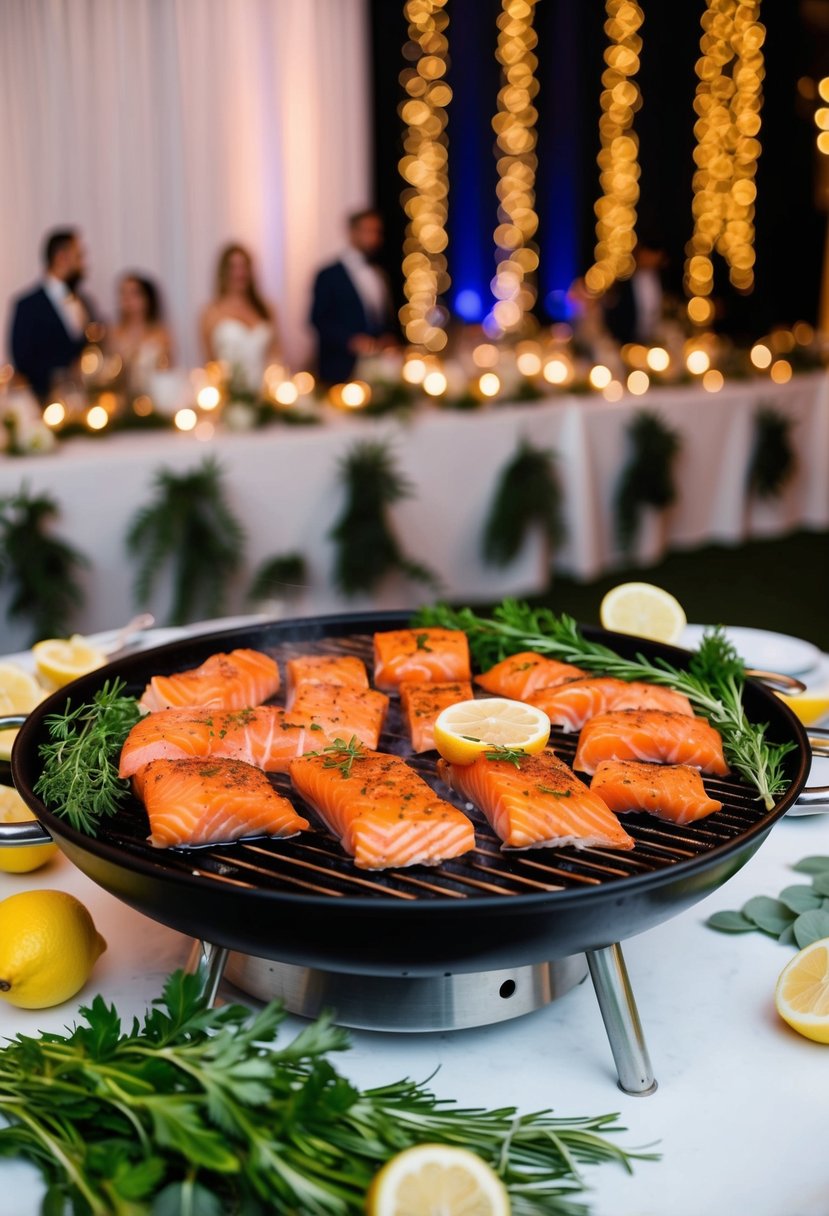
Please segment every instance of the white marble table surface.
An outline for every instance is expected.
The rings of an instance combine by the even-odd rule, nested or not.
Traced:
[[[516,1104],[524,1111],[553,1107],[560,1116],[619,1111],[628,1130],[618,1139],[627,1146],[659,1145],[662,1160],[638,1165],[632,1178],[614,1164],[586,1170],[594,1216],[824,1216],[829,1212],[829,1155],[826,1150],[826,1125],[829,1114],[829,1049],[800,1038],[779,1020],[772,1005],[775,980],[793,951],[758,933],[732,937],[711,931],[702,922],[715,909],[735,908],[755,893],[774,894],[797,878],[789,867],[806,854],[829,853],[829,815],[782,819],[752,859],[726,885],[689,910],[625,943],[625,953],[659,1086],[651,1097],[631,1097],[620,1092],[595,998],[589,980],[541,1011],[490,1028],[444,1034],[403,1035],[353,1032],[353,1049],[337,1059],[338,1066],[361,1086],[391,1081],[406,1075],[421,1079],[440,1068],[431,1085],[441,1095],[471,1105]],[[141,1012],[159,991],[166,973],[186,962],[190,940],[136,913],[88,880],[61,856],[42,871],[23,877],[0,875],[0,898],[33,885],[71,891],[86,903],[109,944],[84,992],[58,1008],[29,1013],[0,1004],[0,1036],[60,1029],[74,1021],[77,1008],[99,990],[127,1016]],[[0,1216],[37,1216],[41,1186],[34,1172],[24,1165],[0,1161]],[[291,1017],[285,1033],[301,1024]]]

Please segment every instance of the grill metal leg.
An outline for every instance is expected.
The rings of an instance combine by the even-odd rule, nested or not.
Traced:
[[[186,967],[188,973],[196,975],[199,979],[203,995],[208,1005],[213,1005],[223,976],[229,953],[227,949],[202,940],[196,940]]]
[[[586,957],[617,1071],[619,1088],[628,1094],[642,1096],[653,1093],[657,1087],[621,948],[617,942],[609,947],[587,952]]]

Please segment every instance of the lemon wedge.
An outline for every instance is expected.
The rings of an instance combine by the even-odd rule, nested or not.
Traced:
[[[35,870],[48,862],[57,852],[57,846],[49,841],[41,844],[27,845],[9,845],[0,847],[0,871],[7,873],[26,873]],[[0,822],[9,823],[35,820],[35,816],[17,791],[9,786],[0,786]]]
[[[450,762],[463,765],[473,763],[478,755],[494,747],[503,747],[529,753],[539,753],[546,745],[550,732],[550,720],[542,710],[515,700],[493,697],[462,701],[447,707],[437,717],[434,728],[435,746],[442,757]]]
[[[44,689],[30,673],[16,664],[3,661],[0,665],[0,715],[19,714],[28,714],[46,695]],[[18,733],[16,729],[0,731],[0,760],[9,760],[13,743]]]
[[[829,1044],[829,938],[823,938],[811,943],[800,951],[781,972],[776,985],[775,1004],[780,1017],[802,1035],[820,1043]]]
[[[605,629],[637,636],[657,642],[676,643],[687,624],[686,615],[678,600],[670,593],[655,585],[644,582],[628,582],[617,585],[605,594],[600,606],[600,622]]]
[[[820,721],[829,711],[829,689],[822,694],[807,692],[790,695],[782,693],[777,694],[780,698],[796,715],[805,725],[813,725]]]
[[[105,665],[107,658],[103,652],[90,645],[82,635],[74,635],[67,639],[50,638],[36,643],[32,649],[37,672],[44,681],[54,688],[60,688],[77,678]]]
[[[457,1146],[426,1143],[404,1150],[396,1155],[379,1171],[368,1192],[366,1204],[367,1216],[510,1216],[510,1200],[504,1184],[492,1168],[481,1158],[469,1150]]]

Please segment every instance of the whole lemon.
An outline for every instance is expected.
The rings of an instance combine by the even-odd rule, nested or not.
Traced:
[[[78,899],[67,893],[49,889],[21,892],[0,901],[0,998],[17,1007],[35,1009],[57,1005],[74,996],[85,984],[97,959],[106,948],[106,941],[98,934],[89,911]]]

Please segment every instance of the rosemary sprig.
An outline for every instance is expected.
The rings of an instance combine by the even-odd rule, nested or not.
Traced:
[[[284,1046],[276,1042],[285,1012],[275,1003],[254,1014],[242,1005],[207,1008],[195,977],[176,972],[150,1013],[124,1031],[117,1011],[98,995],[81,1013],[81,1021],[66,1034],[18,1035],[0,1051],[0,1158],[26,1159],[41,1172],[47,1187],[43,1212],[81,1211],[89,1216],[147,1216],[164,1211],[203,1216],[260,1216],[275,1212],[308,1216],[361,1216],[370,1180],[389,1158],[410,1145],[432,1141],[466,1146],[493,1165],[509,1189],[513,1216],[576,1216],[588,1210],[579,1200],[585,1185],[580,1166],[614,1161],[630,1173],[633,1161],[654,1159],[654,1154],[626,1151],[604,1136],[621,1130],[616,1115],[563,1119],[546,1111],[519,1116],[515,1108],[463,1109],[409,1079],[361,1092],[335,1070],[328,1056],[349,1046],[348,1036],[324,1016]]]
[[[526,759],[526,753],[520,749],[514,748],[499,744],[493,744],[489,749],[484,752],[485,758],[491,760],[499,760],[513,764],[516,769],[520,769],[521,762]]]
[[[129,782],[118,778],[117,758],[129,732],[142,716],[136,699],[122,694],[126,683],[117,679],[104,683],[89,702],[72,709],[69,700],[63,713],[50,715],[45,722],[51,741],[40,746],[39,754],[44,766],[34,788],[50,811],[67,819],[75,829],[95,837],[102,818],[115,814],[129,791]]]
[[[572,617],[507,599],[494,609],[491,617],[480,616],[467,607],[456,611],[444,603],[419,609],[412,620],[413,627],[438,627],[463,630],[467,635],[473,656],[483,670],[509,655],[527,650],[555,656],[563,661],[625,680],[640,680],[665,685],[685,694],[697,712],[708,719],[722,736],[727,762],[742,778],[755,787],[766,809],[773,809],[775,797],[789,786],[782,761],[795,744],[773,744],[766,739],[767,724],[755,724],[748,721],[741,698],[745,679],[743,662],[719,628],[707,633],[686,670],[676,669],[661,657],[651,661],[638,653],[634,659],[625,659],[610,648],[585,638]]]

